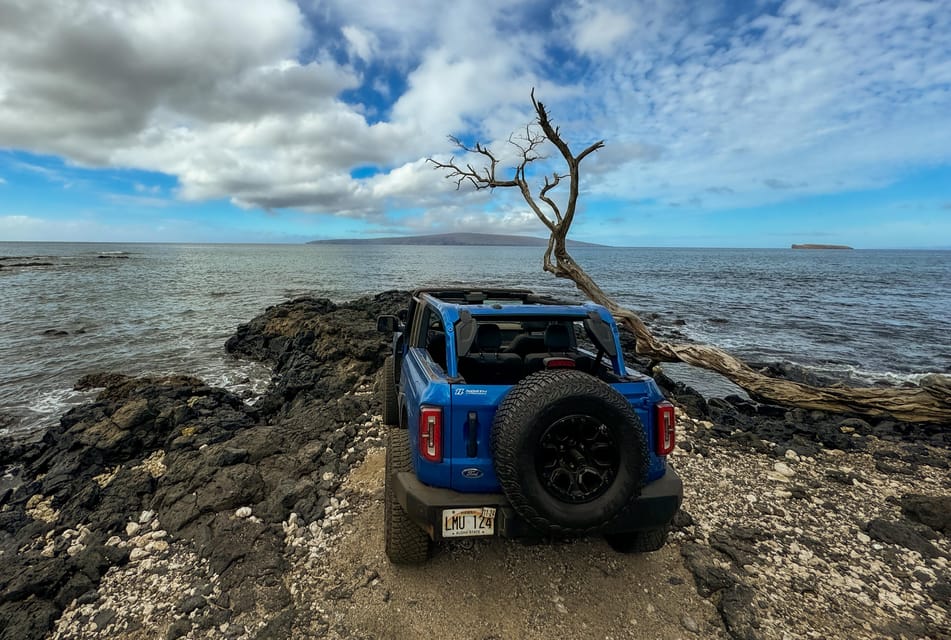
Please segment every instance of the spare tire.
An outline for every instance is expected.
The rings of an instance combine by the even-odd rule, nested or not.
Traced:
[[[616,518],[639,494],[646,481],[648,462],[647,444],[641,423],[628,401],[612,387],[586,373],[570,370],[540,372],[527,377],[512,388],[500,405],[493,423],[492,444],[496,474],[504,492],[515,510],[534,527],[545,532],[564,534],[581,534],[598,530]]]

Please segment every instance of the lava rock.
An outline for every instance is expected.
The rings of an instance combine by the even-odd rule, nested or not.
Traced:
[[[179,602],[176,608],[177,611],[185,615],[189,614],[203,607],[207,604],[206,599],[200,595],[193,595],[186,598]]]
[[[755,609],[751,606],[755,593],[753,589],[743,584],[734,584],[722,593],[717,608],[721,615],[727,630],[735,640],[757,640],[765,636],[758,631],[760,626],[755,615]]]
[[[718,561],[721,557],[709,547],[695,543],[687,543],[681,546],[681,553],[685,560],[687,567],[694,576],[698,592],[705,597],[709,597],[715,593],[731,587],[737,583],[737,578],[732,572],[719,566]]]
[[[191,631],[192,625],[190,621],[182,619],[184,620],[177,620],[170,625],[165,635],[166,640],[176,640],[185,636]]]
[[[890,544],[895,544],[920,553],[924,558],[940,558],[943,554],[939,549],[911,527],[904,523],[898,522],[892,522],[882,519],[873,519],[864,527],[871,538]]]
[[[23,601],[9,602],[0,602],[0,620],[5,621],[0,627],[0,640],[42,640],[52,628],[61,611],[56,605],[45,599],[31,598]]]
[[[911,520],[925,525],[946,535],[951,535],[951,496],[930,496],[915,494],[904,494],[900,500],[902,513]]]

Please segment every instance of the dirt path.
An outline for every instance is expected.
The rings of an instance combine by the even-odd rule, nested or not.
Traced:
[[[349,638],[617,638],[643,638],[672,639],[696,635],[687,630],[692,627],[704,638],[725,637],[715,606],[698,595],[675,545],[649,555],[619,555],[598,538],[548,545],[528,545],[500,540],[440,545],[431,561],[423,567],[395,567],[388,562],[383,551],[383,450],[374,450],[353,473],[348,484],[354,495],[360,495],[359,506],[340,538],[324,549],[317,547],[296,562],[287,582],[296,585],[295,602],[299,611],[314,607],[316,614],[308,627],[297,629],[294,637],[304,638],[325,633],[330,637]]]

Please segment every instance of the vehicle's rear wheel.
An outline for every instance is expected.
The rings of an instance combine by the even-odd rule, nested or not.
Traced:
[[[384,487],[384,520],[385,550],[388,557],[393,564],[420,564],[428,559],[430,543],[428,535],[409,518],[397,499],[394,488],[394,477],[397,472],[412,472],[412,463],[407,431],[398,429],[389,429],[387,442]]]
[[[391,426],[395,426],[399,424],[399,412],[396,380],[395,359],[392,355],[384,360],[382,388],[382,415],[384,424]]]
[[[622,533],[605,534],[605,541],[616,551],[622,553],[644,553],[660,550],[666,543],[669,530],[667,526],[654,529]]]
[[[588,374],[570,371],[541,371],[524,379],[507,394],[496,413],[492,435],[492,445],[498,479],[513,508],[537,529],[550,533],[578,534],[596,531],[612,521],[638,496],[646,480],[648,457],[646,441],[640,421],[627,400],[613,388]]]

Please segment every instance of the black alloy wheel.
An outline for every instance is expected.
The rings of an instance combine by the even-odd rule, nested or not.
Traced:
[[[536,471],[543,486],[552,496],[566,503],[577,504],[588,502],[604,494],[616,478],[620,464],[619,443],[610,429],[600,421],[591,416],[578,414],[564,417],[553,422],[541,435],[536,456]]]

